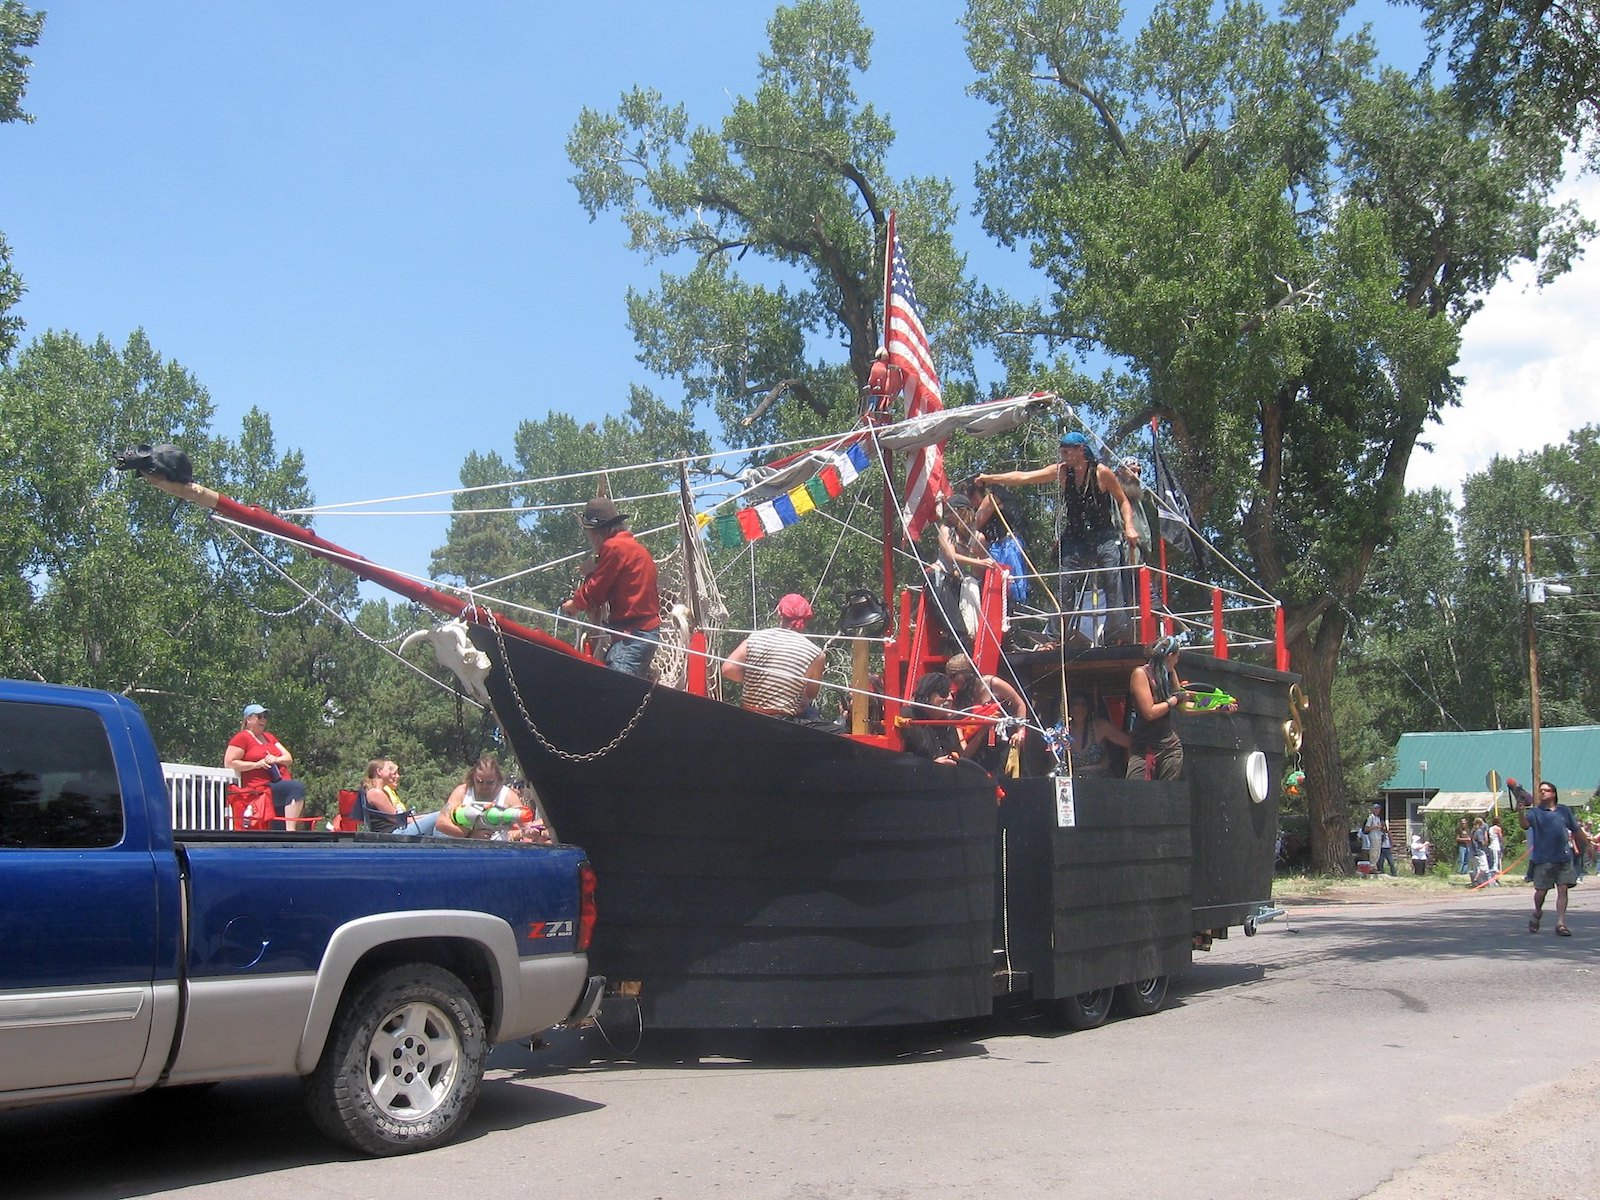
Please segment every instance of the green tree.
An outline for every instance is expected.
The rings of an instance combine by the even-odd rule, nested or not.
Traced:
[[[1600,428],[1590,425],[1571,434],[1566,443],[1513,458],[1497,458],[1465,482],[1460,526],[1466,572],[1463,602],[1468,614],[1475,671],[1482,694],[1472,727],[1517,727],[1529,724],[1530,711],[1526,617],[1521,585],[1525,569],[1523,531],[1532,534],[1536,577],[1565,580],[1575,593],[1571,598],[1554,596],[1533,610],[1539,639],[1542,722],[1551,726],[1588,723],[1600,718],[1600,605],[1594,580],[1600,576],[1600,558],[1594,543],[1597,489],[1600,485]]]
[[[851,418],[880,340],[879,313],[887,209],[898,208],[918,290],[946,380],[971,378],[969,312],[972,290],[948,234],[955,213],[947,180],[889,178],[883,160],[894,136],[886,118],[856,97],[855,79],[869,68],[871,37],[853,0],[805,0],[777,9],[768,27],[770,50],[761,56],[755,95],[737,98],[719,128],[691,127],[688,114],[649,89],[635,88],[608,114],[585,109],[567,145],[580,200],[592,217],[615,209],[630,231],[632,247],[651,257],[691,261],[686,272],[664,275],[658,291],[629,296],[630,320],[646,366],[680,381],[690,404],[713,406],[730,445],[748,445],[790,435],[779,415],[793,410],[786,405],[745,426],[758,397],[786,382],[836,429]],[[811,359],[817,345],[843,345],[845,364],[828,353]]]
[[[1375,71],[1368,36],[1337,33],[1348,7],[1289,2],[1275,20],[1253,3],[1162,2],[1134,41],[1119,35],[1120,8],[1077,0],[970,0],[966,22],[978,93],[998,109],[979,204],[988,230],[1007,244],[1026,244],[1056,290],[1043,310],[1045,345],[1093,348],[1122,360],[1141,386],[1118,397],[1114,438],[1157,417],[1170,424],[1198,513],[1242,553],[1256,578],[1285,602],[1294,666],[1304,674],[1311,705],[1305,748],[1314,857],[1319,870],[1348,871],[1345,786],[1332,719],[1332,683],[1350,618],[1376,549],[1391,534],[1411,453],[1426,424],[1454,401],[1460,329],[1513,259],[1539,257],[1545,278],[1564,269],[1587,226],[1546,201],[1559,172],[1560,142],[1554,135],[1508,140],[1471,121],[1452,93],[1392,71]]]
[[[1474,110],[1517,131],[1555,129],[1574,147],[1579,147],[1600,128],[1600,38],[1593,5],[1587,0],[1412,0],[1425,11],[1425,26],[1435,55],[1441,54]],[[1592,159],[1599,142],[1589,148]]]
[[[978,335],[979,296],[950,240],[955,208],[948,180],[890,176],[884,163],[894,135],[888,118],[856,94],[869,69],[872,39],[853,0],[802,0],[775,9],[752,93],[735,98],[719,126],[694,126],[686,110],[647,88],[635,88],[610,112],[584,110],[567,144],[580,201],[592,217],[615,211],[628,228],[631,247],[670,266],[654,290],[629,294],[629,318],[643,365],[680,385],[688,414],[714,413],[724,444],[748,447],[839,432],[853,424],[875,352],[882,342],[880,313],[887,214],[894,209],[930,337],[936,348],[946,404],[958,403],[976,393],[971,349]],[[867,536],[851,535],[826,518],[808,520],[744,549],[712,548],[727,604],[738,623],[763,624],[782,591],[812,591],[827,566],[829,594],[862,584],[878,590],[881,475],[875,469],[855,484],[848,504],[828,510]]]
[[[1359,740],[1393,748],[1401,732],[1472,728],[1483,681],[1479,676],[1479,655],[1469,614],[1463,610],[1465,570],[1457,538],[1457,512],[1447,492],[1438,488],[1407,494],[1396,517],[1393,536],[1376,549],[1365,589],[1352,603],[1350,645],[1341,675],[1354,701],[1347,719],[1336,719],[1343,751]],[[1341,755],[1347,763],[1362,761],[1346,752]],[[1370,793],[1353,798],[1371,800]]]
[[[27,72],[32,60],[23,52],[37,45],[44,19],[44,13],[30,11],[17,0],[0,0],[0,124],[15,122],[31,123],[33,118],[20,107],[27,84]],[[15,349],[23,324],[12,312],[25,290],[21,277],[12,267],[10,246],[0,233],[0,365],[7,363]]]
[[[172,500],[146,487],[132,492],[118,486],[112,463],[113,450],[147,439],[146,430],[162,428],[193,447],[202,470],[209,464],[213,447],[206,436],[212,406],[203,389],[177,364],[164,363],[137,331],[120,353],[102,338],[91,346],[71,335],[51,333],[30,346],[0,376],[0,562],[5,594],[6,630],[0,648],[5,673],[125,691],[168,685],[184,671],[187,651],[208,622],[215,589],[204,568],[203,539],[193,522],[174,519]]]

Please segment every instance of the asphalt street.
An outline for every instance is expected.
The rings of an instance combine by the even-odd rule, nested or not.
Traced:
[[[1459,1172],[1483,1158],[1487,1197],[1600,1196],[1582,1162],[1595,1163],[1593,1117],[1600,1108],[1600,891],[1591,880],[1574,892],[1571,939],[1526,932],[1527,890],[1518,888],[1414,902],[1311,904],[1200,955],[1161,1013],[1065,1034],[1033,1008],[1014,1008],[973,1026],[889,1038],[783,1038],[756,1045],[640,1037],[625,1012],[608,1010],[604,1031],[564,1037],[542,1051],[503,1046],[465,1136],[429,1154],[385,1160],[357,1159],[321,1140],[301,1113],[293,1082],[227,1084],[196,1096],[157,1096],[0,1113],[0,1196],[51,1198],[179,1196],[194,1200],[324,1197],[570,1197],[773,1200],[883,1200],[1013,1196],[1302,1198],[1463,1197]]]

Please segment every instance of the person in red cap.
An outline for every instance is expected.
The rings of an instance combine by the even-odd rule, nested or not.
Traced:
[[[804,596],[792,593],[782,596],[775,611],[780,623],[775,627],[754,632],[732,651],[720,670],[725,679],[742,685],[741,706],[748,710],[792,720],[814,722],[821,719],[814,702],[820,690],[825,655],[804,633],[814,611]]]
[[[609,605],[608,626],[616,632],[604,659],[609,668],[650,680],[652,660],[660,641],[660,609],[657,566],[649,551],[624,527],[628,514],[619,512],[611,499],[599,496],[587,502],[580,520],[596,553],[596,563],[572,597],[561,604],[560,611],[571,616],[585,610],[594,613]]]

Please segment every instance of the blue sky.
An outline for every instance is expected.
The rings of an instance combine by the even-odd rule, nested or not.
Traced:
[[[623,407],[630,382],[663,387],[637,364],[624,321],[625,289],[651,287],[659,268],[628,252],[615,219],[589,223],[570,184],[564,142],[582,106],[609,108],[631,84],[651,84],[711,125],[751,86],[771,7],[767,3],[423,4],[413,0],[223,4],[184,0],[66,0],[51,5],[24,104],[37,123],[0,127],[0,221],[29,289],[20,310],[32,336],[53,328],[120,342],[141,326],[160,353],[185,365],[211,392],[219,431],[233,436],[251,405],[270,413],[280,447],[300,448],[319,504],[451,487],[469,450],[509,451],[517,423],[563,409],[585,420]],[[891,171],[949,175],[970,210],[973,164],[984,155],[988,110],[964,93],[970,78],[953,0],[861,0],[875,39],[873,68],[861,91],[890,117],[898,133]],[[1560,392],[1543,445],[1595,412],[1588,368],[1567,358],[1585,338],[1559,334],[1561,320],[1594,310],[1566,280],[1537,302],[1555,307],[1499,317],[1496,298],[1470,331],[1467,364],[1503,393]],[[319,531],[391,566],[421,573],[445,522],[321,517]],[[1018,288],[1024,279],[1016,261],[990,245],[969,216],[960,246],[987,280]],[[1534,434],[1464,410],[1446,423],[1502,452]],[[1480,462],[1451,456],[1441,435],[1439,455],[1419,455],[1412,482],[1452,484]],[[1373,7],[1380,42],[1414,47],[1414,11]]]

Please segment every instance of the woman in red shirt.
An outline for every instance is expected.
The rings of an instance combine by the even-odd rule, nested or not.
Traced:
[[[305,798],[305,786],[291,777],[292,754],[266,727],[266,708],[258,704],[251,704],[244,707],[242,729],[228,741],[223,761],[223,766],[239,773],[241,788],[247,791],[269,792],[278,817],[292,819],[300,818]],[[274,821],[274,828],[284,827]]]

